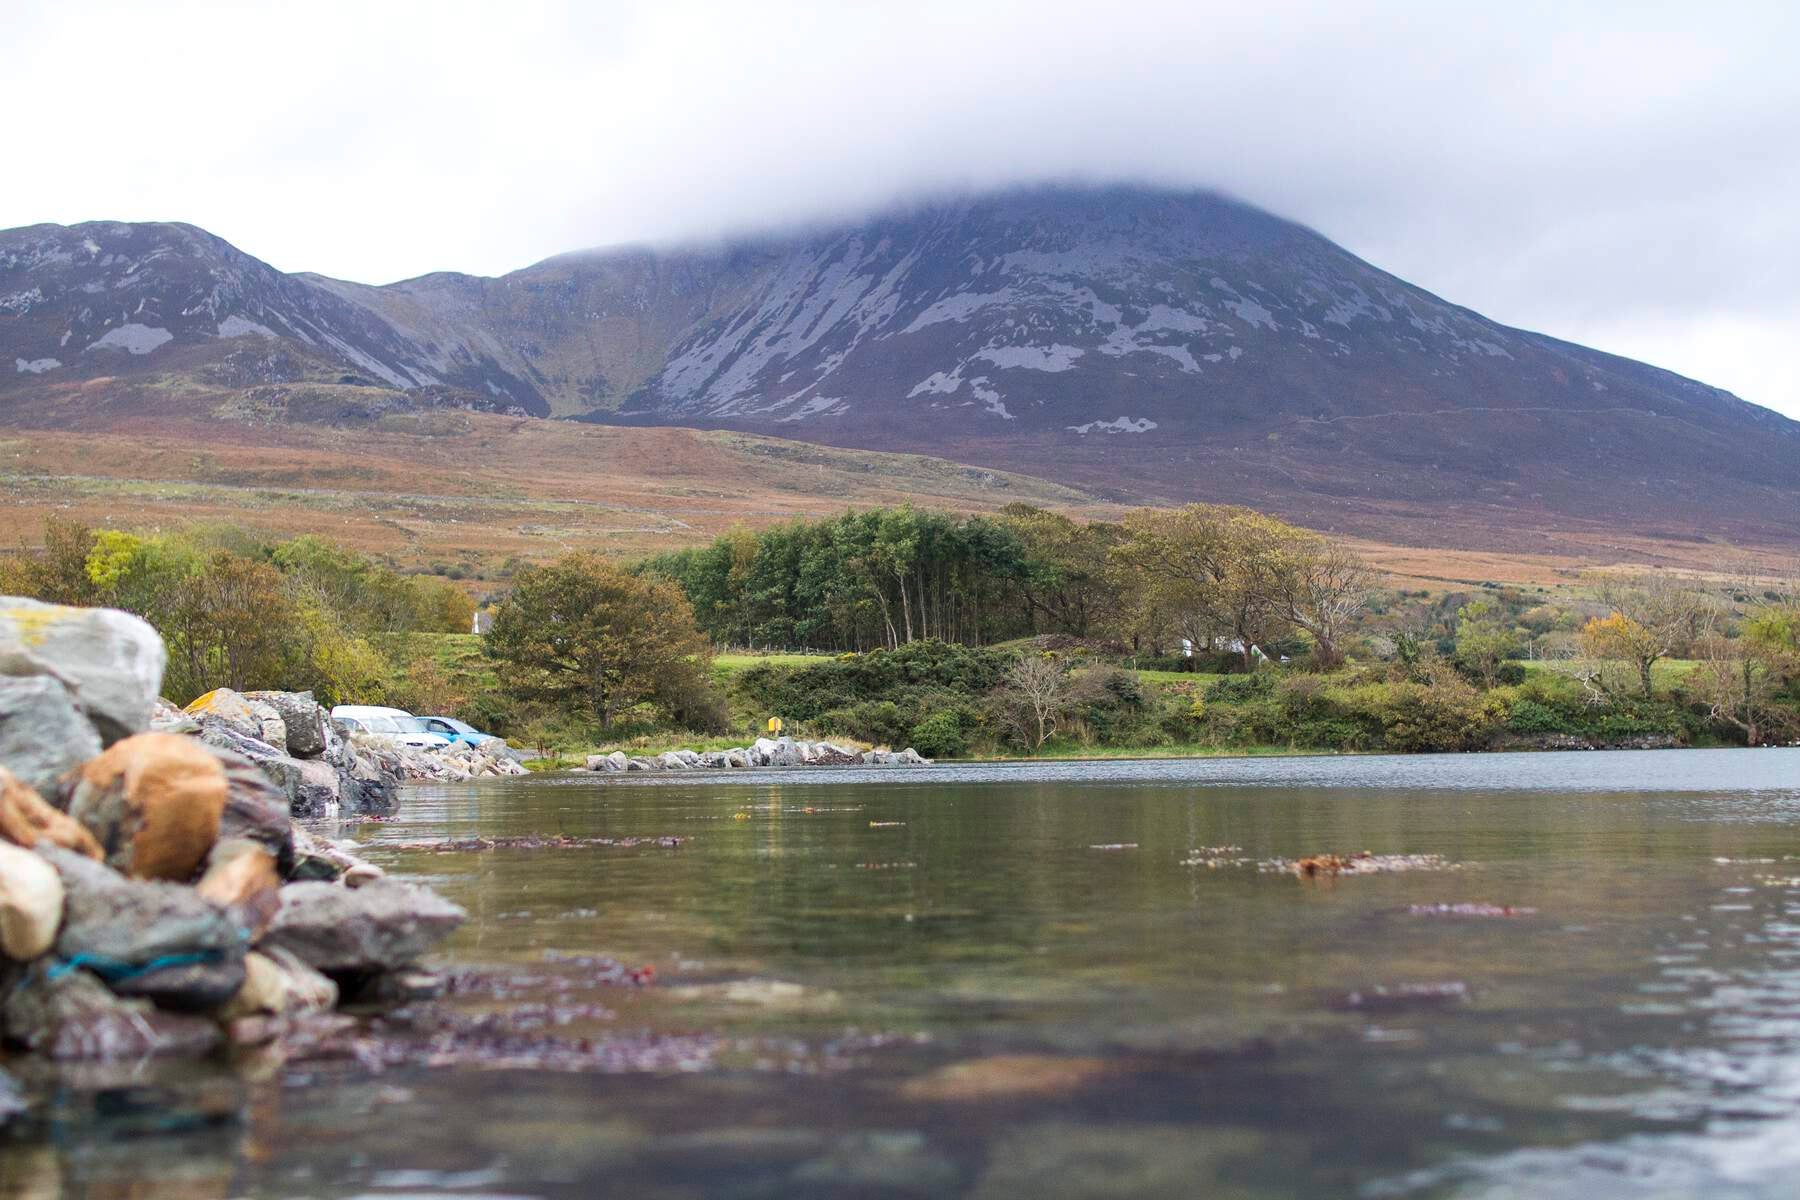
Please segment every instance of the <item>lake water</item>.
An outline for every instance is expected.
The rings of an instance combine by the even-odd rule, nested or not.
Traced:
[[[442,1029],[402,1031],[338,1057],[75,1077],[53,1106],[54,1123],[0,1153],[0,1196],[930,1197],[1790,1197],[1800,1185],[1800,750],[1770,750],[1060,764],[602,778],[575,775],[411,791],[397,820],[351,831],[389,871],[430,881],[472,914],[443,957],[457,983]],[[1398,873],[1302,878],[1274,861],[1353,851],[1442,857]],[[621,839],[621,845],[509,846],[524,837]],[[492,848],[422,845],[499,838]]]

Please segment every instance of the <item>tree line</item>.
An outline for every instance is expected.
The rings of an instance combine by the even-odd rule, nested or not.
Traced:
[[[132,533],[53,518],[46,522],[42,551],[0,560],[0,591],[62,604],[116,607],[142,616],[162,634],[170,657],[163,690],[170,699],[183,703],[213,688],[311,690],[323,702],[378,702],[405,689],[393,666],[377,647],[382,635],[415,632],[468,632],[474,609],[471,597],[447,580],[403,574],[325,539],[308,535],[273,543],[229,527],[200,527],[173,533]]]
[[[977,646],[1046,634],[1115,640],[1150,656],[1174,653],[1182,647],[1229,651],[1250,665],[1258,650],[1303,632],[1325,666],[1341,660],[1343,633],[1365,603],[1374,579],[1366,566],[1343,545],[1250,509],[1219,505],[1137,510],[1120,522],[1084,522],[1026,505],[1012,505],[993,516],[957,516],[903,506],[780,525],[758,532],[736,528],[707,546],[655,556],[638,569],[674,582],[686,597],[702,630],[720,645],[862,651],[933,640]]]

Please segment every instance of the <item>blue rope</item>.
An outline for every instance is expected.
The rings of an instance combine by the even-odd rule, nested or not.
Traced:
[[[140,965],[93,953],[79,953],[50,967],[46,977],[51,981],[57,981],[78,969],[88,969],[107,982],[122,982],[156,971],[173,967],[216,962],[223,958],[222,952],[215,950],[157,956]]]

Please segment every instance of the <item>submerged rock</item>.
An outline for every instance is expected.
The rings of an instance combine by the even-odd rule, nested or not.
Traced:
[[[836,991],[812,989],[789,981],[752,978],[712,984],[695,984],[663,989],[663,993],[669,1000],[711,1002],[788,1011],[828,1011],[841,1006],[841,997]]]
[[[1470,999],[1468,984],[1459,981],[1427,983],[1407,983],[1391,987],[1377,986],[1333,995],[1328,1001],[1329,1007],[1341,1011],[1357,1011],[1389,1014],[1423,1010],[1436,1010],[1460,1006]]]
[[[348,887],[358,887],[382,877],[385,873],[379,868],[355,856],[342,847],[314,836],[306,830],[296,827],[293,831],[295,862],[288,878],[296,882],[341,882]]]
[[[25,971],[8,992],[0,1012],[9,1042],[56,1060],[104,1060],[137,1059],[157,1055],[206,1053],[220,1043],[222,1036],[218,1024],[208,1019],[160,1011],[147,1001],[122,998],[86,971],[55,968],[42,959]]]
[[[835,1194],[909,1196],[943,1196],[956,1194],[961,1175],[950,1159],[931,1151],[923,1133],[903,1131],[861,1131],[839,1137],[824,1155],[801,1164],[792,1171],[792,1180],[803,1193],[824,1189]]]
[[[331,974],[356,974],[392,970],[412,963],[456,929],[467,916],[461,908],[424,887],[380,879],[354,889],[313,882],[289,884],[280,891],[280,907],[264,941],[264,946],[288,950],[319,971]]]
[[[991,1056],[950,1064],[904,1083],[900,1092],[909,1099],[939,1101],[966,1101],[1016,1097],[1064,1096],[1112,1072],[1116,1066],[1105,1059],[1024,1054]]]
[[[1260,1193],[1253,1187],[1236,1188],[1213,1181],[1231,1178],[1231,1168],[1240,1164],[1249,1167],[1277,1156],[1286,1146],[1250,1129],[1188,1124],[1133,1124],[1118,1120],[1099,1122],[1060,1121],[1009,1127],[992,1142],[981,1176],[967,1193],[971,1200],[1096,1200],[1109,1197],[1131,1197],[1140,1200],[1193,1200],[1199,1198],[1249,1197]],[[1344,1193],[1323,1187],[1320,1197]]]
[[[79,769],[68,792],[67,811],[99,841],[108,865],[132,878],[184,881],[192,878],[216,842],[228,791],[224,768],[216,757],[190,738],[168,733],[146,733],[123,739]]]

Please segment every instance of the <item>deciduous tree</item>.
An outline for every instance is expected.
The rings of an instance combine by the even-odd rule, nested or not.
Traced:
[[[514,589],[498,609],[485,642],[487,652],[500,661],[502,684],[519,698],[586,712],[606,726],[626,710],[643,703],[669,711],[710,688],[711,645],[696,625],[691,608],[679,588],[659,578],[627,574],[592,553],[574,553],[546,566],[523,568],[516,578]]]

